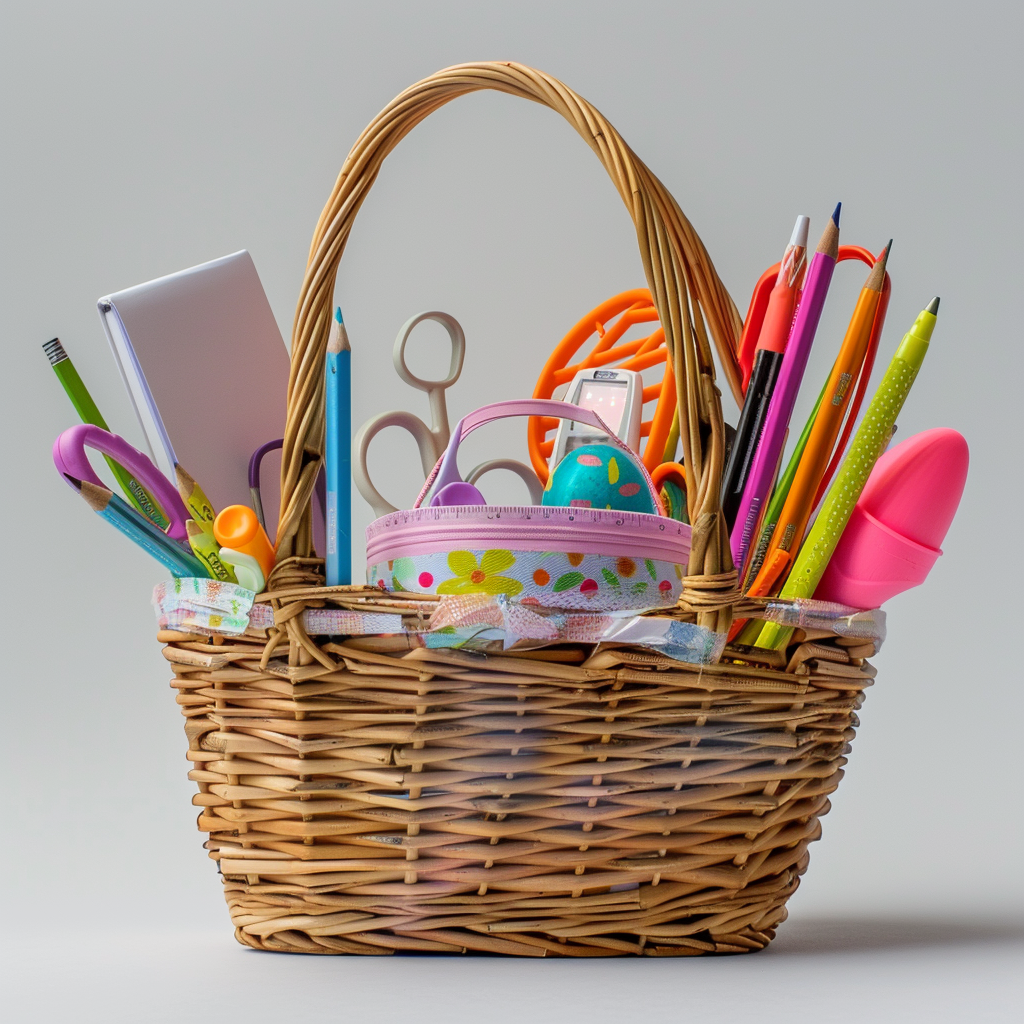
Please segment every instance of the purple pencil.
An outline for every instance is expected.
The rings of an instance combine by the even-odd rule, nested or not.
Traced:
[[[779,462],[792,413],[838,256],[840,202],[836,208],[819,242],[809,266],[805,286],[765,421],[765,425],[742,496],[730,539],[733,561],[742,578],[746,561],[757,532]]]

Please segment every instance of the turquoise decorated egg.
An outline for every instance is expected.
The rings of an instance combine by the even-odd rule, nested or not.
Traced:
[[[608,509],[656,515],[656,509],[643,474],[638,462],[621,449],[609,444],[590,444],[573,449],[558,464],[550,475],[542,500],[544,506],[570,506]]]

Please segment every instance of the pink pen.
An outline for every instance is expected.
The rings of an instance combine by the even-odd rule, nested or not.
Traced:
[[[838,255],[840,203],[836,208],[819,242],[809,267],[802,297],[766,417],[764,430],[751,466],[730,538],[733,561],[743,579],[743,570],[757,532],[784,446],[787,431]]]

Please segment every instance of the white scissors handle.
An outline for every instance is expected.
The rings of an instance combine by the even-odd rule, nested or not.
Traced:
[[[431,471],[447,445],[439,446],[437,437],[418,416],[406,411],[391,411],[379,415],[364,423],[355,436],[353,443],[352,476],[358,491],[371,507],[377,518],[396,511],[397,507],[388,502],[373,485],[369,478],[367,468],[367,456],[370,442],[378,432],[389,426],[403,427],[412,435],[417,445],[425,478]]]
[[[528,488],[532,504],[541,505],[543,496],[543,486],[532,468],[519,461],[511,459],[493,459],[484,462],[475,467],[466,477],[466,483],[475,484],[485,474],[494,470],[505,470],[513,472],[521,478]]]
[[[353,441],[352,474],[359,493],[370,505],[378,518],[398,509],[380,494],[368,477],[367,458],[370,441],[387,426],[399,426],[408,431],[416,442],[425,479],[449,444],[450,429],[444,392],[457,381],[461,373],[465,355],[465,334],[458,321],[449,314],[439,311],[424,311],[410,318],[402,327],[397,335],[393,351],[393,362],[399,377],[408,385],[428,395],[431,423],[429,427],[418,417],[407,411],[392,411],[370,418],[358,431]],[[451,341],[451,357],[448,375],[440,380],[424,380],[413,374],[406,363],[405,350],[411,331],[424,320],[433,320],[445,328]]]
[[[428,394],[431,423],[431,432],[438,440],[440,452],[447,447],[450,436],[449,420],[446,406],[445,391],[459,379],[464,363],[466,341],[463,329],[455,318],[441,311],[426,311],[413,316],[403,326],[397,335],[393,355],[393,363],[400,378],[412,387]],[[410,334],[420,322],[431,320],[442,325],[448,333],[451,343],[451,357],[448,375],[443,380],[424,380],[414,375],[407,366],[405,351]]]

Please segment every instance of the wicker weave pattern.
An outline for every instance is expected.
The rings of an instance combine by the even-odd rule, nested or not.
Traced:
[[[261,949],[314,952],[481,951],[530,955],[680,955],[757,950],[770,940],[807,861],[807,844],[819,835],[818,817],[828,809],[872,669],[859,658],[869,650],[838,641],[804,644],[786,672],[729,663],[700,669],[626,647],[592,655],[572,646],[515,657],[408,648],[402,638],[374,638],[327,645],[339,668],[291,665],[277,658],[261,669],[262,642],[164,635],[189,739],[208,846],[220,866],[238,940]]]
[[[420,120],[458,94],[492,88],[548,105],[566,118],[600,157],[635,222],[642,261],[661,319],[677,385],[693,539],[690,568],[675,615],[722,632],[735,611],[756,616],[758,605],[740,601],[718,502],[725,434],[708,337],[710,331],[733,392],[739,391],[734,351],[740,320],[699,239],[671,196],[593,107],[555,79],[520,65],[490,63],[449,68],[411,87],[388,106],[356,141],[316,229],[293,332],[277,565],[260,600],[272,604],[275,624],[268,634],[225,641],[171,632],[160,633],[182,709],[210,856],[219,863],[238,941],[259,949],[317,953],[482,952],[532,956],[681,955],[758,950],[769,942],[807,863],[807,850],[839,779],[865,686],[871,683],[870,646],[797,630],[797,646],[784,655],[727,650],[722,664],[697,668],[629,647],[594,650],[570,645],[526,653],[484,654],[420,648],[401,635],[319,643],[302,629],[301,611],[327,603],[402,613],[410,629],[426,629],[429,599],[390,597],[364,588],[323,588],[322,564],[311,555],[309,501],[322,453],[324,353],[335,278],[353,220],[386,155]]]

